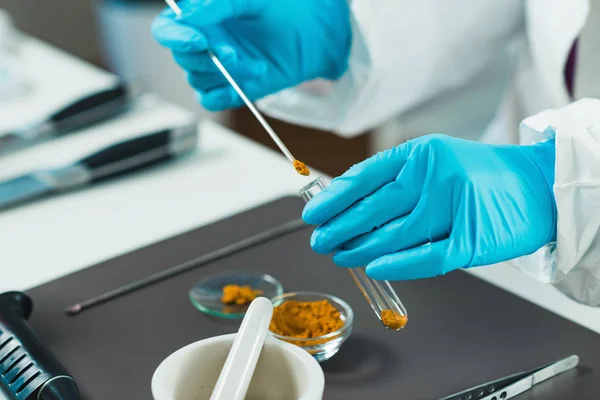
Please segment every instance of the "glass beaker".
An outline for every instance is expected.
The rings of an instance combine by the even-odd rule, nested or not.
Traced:
[[[380,281],[369,278],[363,266],[358,268],[347,268],[352,277],[378,318],[386,328],[394,330],[399,330],[403,328],[408,321],[407,311],[394,290],[388,281]],[[305,202],[309,201],[318,193],[328,186],[323,178],[319,177],[311,182],[298,192]]]

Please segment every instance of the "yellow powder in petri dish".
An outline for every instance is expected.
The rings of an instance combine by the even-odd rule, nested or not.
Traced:
[[[223,304],[238,305],[244,305],[249,304],[257,297],[263,293],[262,291],[253,289],[249,286],[242,286],[231,284],[223,287],[223,292],[221,300]]]
[[[301,175],[306,176],[310,175],[310,171],[306,165],[302,162],[298,160],[294,160],[293,163],[293,165],[297,173],[298,173]]]
[[[390,329],[397,330],[401,329],[405,326],[408,321],[407,315],[406,317],[393,310],[388,309],[381,312],[381,320],[384,325]]]

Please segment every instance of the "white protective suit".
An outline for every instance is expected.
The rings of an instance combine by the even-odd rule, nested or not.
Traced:
[[[600,307],[600,106],[600,31],[600,0],[465,0],[455,1],[433,0],[352,0],[354,38],[349,69],[337,82],[312,82],[278,93],[260,101],[259,105],[265,113],[282,120],[335,132],[341,136],[350,137],[381,125],[378,147],[391,147],[415,136],[436,132],[493,143],[525,143],[544,141],[544,128],[553,127],[556,133],[556,174],[554,190],[558,209],[558,242],[547,245],[534,254],[511,261],[526,273],[541,281],[553,284],[576,301]],[[564,71],[570,49],[578,37],[578,49],[574,95],[572,100],[565,84]]]

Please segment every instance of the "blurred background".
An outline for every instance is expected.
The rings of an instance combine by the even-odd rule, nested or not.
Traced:
[[[144,91],[153,92],[170,101],[207,118],[213,118],[241,134],[270,147],[275,147],[247,109],[241,109],[226,113],[212,114],[206,112],[197,103],[192,89],[188,86],[183,72],[177,67],[168,51],[157,44],[150,35],[150,26],[153,19],[164,7],[164,0],[0,0],[0,7],[11,15],[17,28],[24,32],[51,44],[92,64],[114,73],[126,80],[134,80]],[[371,153],[372,135],[366,134],[353,139],[343,139],[329,133],[306,129],[276,121],[270,120],[277,132],[298,158],[330,175],[340,174],[353,164],[365,158]]]

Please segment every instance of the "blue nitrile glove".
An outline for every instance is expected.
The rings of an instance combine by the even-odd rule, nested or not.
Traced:
[[[334,263],[346,267],[367,266],[367,274],[375,279],[398,280],[432,277],[457,269],[491,264],[529,254],[555,239],[557,214],[553,192],[555,151],[554,140],[531,146],[495,146],[438,135],[428,135],[381,153],[353,167],[340,177],[333,180],[328,188],[316,195],[305,207],[303,218],[309,224],[320,225],[313,234],[311,244],[316,252],[324,254],[335,252]]]
[[[347,68],[352,38],[349,7],[347,0],[185,0],[178,2],[183,12],[180,19],[168,8],[154,20],[152,31],[157,41],[172,50],[176,62],[187,71],[189,83],[198,91],[202,105],[209,110],[218,111],[243,105],[242,101],[211,61],[207,53],[207,48],[212,50],[251,100],[256,100],[279,91],[313,79],[322,78],[332,80],[338,79]]]

